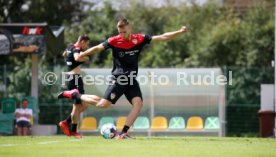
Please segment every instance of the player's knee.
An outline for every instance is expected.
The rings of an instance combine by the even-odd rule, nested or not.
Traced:
[[[83,109],[86,105],[84,104],[74,104],[74,107],[77,112],[78,112]]]
[[[107,108],[111,106],[111,103],[107,102],[103,102],[105,103],[100,103],[96,104],[96,107],[101,108]]]
[[[76,113],[71,113],[71,118],[74,119],[78,116],[77,115]]]
[[[99,103],[101,104],[97,104],[96,107],[99,108],[107,108],[111,105],[105,104]]]
[[[88,108],[88,105],[86,104],[84,104],[80,107],[79,112],[80,113],[82,113],[84,111]]]
[[[143,106],[143,101],[141,100],[137,100],[139,101],[135,101],[133,104],[133,106],[140,108],[144,107]]]
[[[71,112],[71,116],[74,117],[78,117],[79,113],[80,114],[78,110],[76,110],[78,109],[74,110]]]

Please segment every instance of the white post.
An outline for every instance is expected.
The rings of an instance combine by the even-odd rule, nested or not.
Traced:
[[[36,54],[32,54],[32,73],[31,88],[31,96],[36,98],[36,101],[38,101],[38,55]],[[38,116],[37,116],[34,122],[36,125],[38,122]],[[38,106],[35,106],[36,109],[38,109]],[[38,112],[38,111],[39,110],[35,111]],[[36,114],[38,114],[37,112]],[[37,102],[36,103],[37,105]]]
[[[220,124],[219,137],[224,137],[226,134],[225,123],[226,125],[226,104],[227,106],[226,102],[227,88],[228,84],[231,80],[229,79],[233,79],[228,75],[228,73],[226,65],[223,69],[223,71],[219,73],[219,76],[222,72],[224,75],[224,76],[228,76],[227,80],[227,84],[225,85],[219,85],[220,90],[219,99],[219,107],[218,105],[219,111],[219,116]]]
[[[152,81],[153,78],[151,76],[151,71],[148,71],[148,75],[150,82],[149,81],[150,91],[150,121],[153,119],[154,115],[154,91]],[[150,137],[152,136],[151,129],[149,129],[148,134],[149,138]]]
[[[275,25],[274,30],[274,112],[276,112],[276,0],[275,1],[275,9],[274,18],[275,22],[274,20]],[[275,117],[274,132],[274,137],[276,137],[276,117]]]

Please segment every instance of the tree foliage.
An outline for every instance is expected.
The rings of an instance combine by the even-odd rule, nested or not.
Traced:
[[[132,23],[134,33],[143,33],[153,35],[163,34],[162,33],[179,29],[182,25],[186,25],[189,29],[188,33],[174,40],[164,43],[150,45],[141,57],[140,66],[145,67],[211,67],[234,66],[244,66],[249,67],[253,66],[264,67],[270,66],[273,59],[274,43],[274,15],[274,8],[269,6],[261,6],[255,7],[243,13],[237,13],[227,8],[217,6],[212,3],[208,3],[202,6],[197,5],[189,6],[184,5],[176,7],[170,5],[159,8],[154,8],[145,6],[138,3],[132,3],[128,9],[122,10],[113,10],[110,4],[106,3],[105,7],[100,11],[89,11],[89,15],[79,24],[75,26],[69,25],[66,34],[68,39],[75,39],[78,34],[72,32],[88,33],[92,40],[91,46],[100,43],[110,36],[116,35],[116,19],[121,16],[127,17]],[[92,56],[94,61],[90,66],[111,66],[111,60],[110,53],[100,54]]]
[[[79,0],[38,0],[33,1],[29,0],[0,0],[0,16],[3,18],[3,22],[22,22],[26,23],[31,22],[46,22],[51,25],[61,25],[66,21],[71,21],[69,22],[76,20],[81,14],[81,9],[83,5],[83,3]]]
[[[228,8],[219,6],[213,3],[209,3],[202,5],[193,4],[192,6],[182,5],[178,6],[168,5],[156,8],[146,6],[136,1],[131,1],[130,6],[121,10],[115,10],[110,3],[106,2],[103,8],[99,10],[87,10],[83,9],[88,5],[79,0],[63,0],[59,1],[49,0],[40,0],[36,1],[22,0],[17,0],[5,1],[1,0],[0,15],[2,22],[47,22],[51,25],[65,25],[66,29],[65,34],[65,45],[70,42],[75,41],[78,35],[83,34],[87,34],[92,38],[91,46],[98,44],[105,40],[109,37],[117,34],[116,25],[117,18],[123,16],[128,18],[131,22],[134,33],[143,33],[153,35],[161,34],[165,32],[177,30],[184,24],[189,28],[189,32],[178,38],[169,42],[151,45],[144,53],[141,57],[140,65],[143,67],[180,67],[184,66],[191,67],[205,66],[210,67],[225,66],[270,66],[270,63],[273,58],[274,42],[274,9],[272,1],[267,0],[270,5],[261,5],[248,10],[243,13],[237,13]],[[90,66],[111,66],[111,60],[110,53],[101,53],[93,56],[93,62]],[[55,64],[62,62],[61,54],[54,56],[49,55],[43,58],[47,61],[55,60]]]
[[[178,6],[168,5],[160,7],[150,7],[142,4],[135,1],[131,1],[130,6],[120,10],[115,10],[111,3],[106,2],[103,8],[94,10],[85,10],[84,8],[89,5],[79,0],[62,0],[58,1],[50,0],[39,0],[35,1],[25,0],[14,0],[8,1],[0,0],[0,21],[7,22],[47,22],[51,25],[64,25],[66,29],[64,46],[70,42],[74,42],[80,34],[88,34],[92,40],[90,46],[96,45],[102,42],[111,36],[117,35],[116,24],[117,18],[122,16],[128,18],[132,25],[134,33],[143,33],[153,35],[158,35],[170,31],[178,30],[183,25],[188,26],[189,32],[176,39],[162,43],[149,45],[142,54],[139,62],[140,67],[221,67],[226,66],[251,67],[270,67],[274,52],[274,1],[267,0],[268,5],[260,5],[247,10],[246,12],[238,13],[226,7],[222,7],[210,2],[203,5],[194,4],[189,6],[184,4]],[[27,76],[29,81],[31,76],[25,74],[26,68],[31,66],[31,61],[21,56],[1,56],[0,60],[2,64],[11,64],[15,67],[24,67],[21,69],[14,70],[14,75],[21,74]],[[91,56],[93,60],[86,66],[93,67],[112,67],[112,57],[110,51],[97,54]],[[46,67],[59,64],[64,65],[61,54],[40,56],[41,68],[46,69],[55,69]],[[19,85],[15,84],[9,89],[14,89],[19,88]],[[241,77],[239,77],[241,83],[246,80]],[[22,7],[28,3],[29,9]],[[25,87],[21,91],[30,92]]]

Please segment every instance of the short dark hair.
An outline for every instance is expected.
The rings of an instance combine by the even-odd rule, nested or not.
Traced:
[[[91,39],[87,36],[89,35],[83,35],[79,36],[79,39],[77,40],[82,41],[89,41]]]
[[[29,102],[28,99],[24,98],[24,100],[23,98],[21,102],[22,102],[26,101]]]
[[[122,17],[118,19],[118,22],[122,22],[126,24],[129,24],[129,22],[127,18]]]
[[[117,25],[119,27],[124,26],[129,24],[129,22],[127,18],[119,18],[118,23],[119,23],[121,24]]]

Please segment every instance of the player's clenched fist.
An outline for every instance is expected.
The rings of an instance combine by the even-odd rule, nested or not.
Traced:
[[[188,31],[188,30],[186,26],[182,26],[180,30],[182,33],[183,31],[183,33]]]

